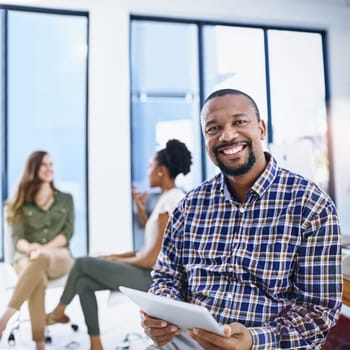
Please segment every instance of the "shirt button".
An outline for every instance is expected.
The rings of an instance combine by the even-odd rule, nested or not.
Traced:
[[[42,231],[45,233],[49,232],[48,231],[48,229],[46,228]]]
[[[228,299],[233,299],[233,294],[232,293],[228,293],[227,296]]]
[[[47,241],[44,237],[41,241],[42,243],[46,243]]]
[[[244,206],[241,206],[239,210],[241,212],[239,213],[244,213],[246,209]]]

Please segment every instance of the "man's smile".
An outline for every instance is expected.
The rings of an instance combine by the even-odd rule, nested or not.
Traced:
[[[216,148],[214,152],[217,156],[220,153],[229,156],[235,155],[242,151],[247,145],[247,143],[245,142],[238,142],[240,143],[235,143],[231,145],[227,146],[221,146]]]

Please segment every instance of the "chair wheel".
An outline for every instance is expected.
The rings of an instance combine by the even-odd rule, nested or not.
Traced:
[[[52,342],[52,337],[50,336],[45,336],[45,343],[47,344],[51,344]]]
[[[74,332],[77,332],[79,328],[80,327],[76,324],[71,324],[71,328],[72,328]]]
[[[11,332],[8,337],[8,344],[10,347],[14,347],[16,344],[15,337],[13,333]]]

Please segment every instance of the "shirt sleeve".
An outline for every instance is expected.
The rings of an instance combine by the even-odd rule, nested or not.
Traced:
[[[172,213],[172,212],[177,205],[184,196],[184,193],[180,190],[176,189],[168,193],[162,198],[160,203],[159,204],[159,208],[158,212],[161,214],[162,213]]]
[[[161,295],[166,295],[174,299],[182,300],[186,300],[186,293],[187,287],[186,276],[181,261],[181,243],[182,239],[181,239],[183,231],[183,222],[182,211],[180,210],[181,204],[174,209],[174,210],[170,218],[166,229],[161,251],[159,255],[158,260],[152,272],[153,283],[149,291],[154,294]]]
[[[25,232],[24,223],[22,219],[21,220],[9,223],[8,224],[10,228],[12,235],[12,239],[15,247],[19,239],[26,239],[25,234]]]
[[[252,350],[273,349],[279,348],[284,349],[320,349],[330,328],[334,325],[339,316],[340,309],[342,304],[341,241],[341,237],[336,209],[333,205],[328,205],[321,210],[319,214],[314,214],[304,231],[303,240],[298,252],[298,256],[294,270],[294,289],[290,298],[293,302],[283,313],[272,320],[265,323],[263,327],[250,328],[253,340]]]
[[[67,199],[65,205],[67,212],[67,217],[65,222],[63,226],[61,234],[62,234],[66,237],[67,241],[67,242],[72,238],[74,231],[74,215],[75,217],[73,199],[72,195],[68,194],[67,195]]]

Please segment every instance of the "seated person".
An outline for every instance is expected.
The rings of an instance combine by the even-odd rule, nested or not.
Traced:
[[[1,337],[9,319],[20,308],[24,301],[28,300],[28,304],[32,330],[32,337],[37,350],[45,350],[45,339],[44,335],[45,321],[45,291],[48,278],[57,278],[69,273],[74,261],[69,250],[69,242],[73,233],[74,210],[72,196],[55,188],[53,181],[53,168],[52,161],[48,153],[44,151],[36,151],[31,154],[26,162],[24,171],[14,196],[7,205],[7,220],[12,228],[13,241],[15,246],[14,267],[19,277],[14,291],[6,309],[0,319],[0,337]]]
[[[335,205],[328,195],[314,183],[299,175],[278,166],[277,162],[271,154],[264,151],[262,141],[266,135],[265,123],[261,118],[255,101],[243,91],[229,89],[214,91],[205,101],[201,111],[201,123],[208,155],[221,172],[188,193],[174,210],[167,226],[160,255],[152,273],[153,283],[150,289],[151,293],[205,306],[222,326],[226,336],[221,336],[199,329],[193,329],[183,334],[178,327],[163,320],[153,318],[143,312],[142,325],[155,344],[149,349],[210,349],[233,350],[321,349],[329,331],[338,319],[342,303],[341,238],[338,214]]]
[[[47,324],[53,324],[59,322],[68,322],[69,318],[64,313],[67,306],[78,293],[81,305],[90,338],[91,350],[98,350],[102,349],[98,319],[98,312],[95,291],[104,290],[118,290],[120,285],[146,291],[150,286],[152,281],[150,276],[151,270],[158,256],[169,215],[184,195],[183,191],[176,187],[175,182],[177,175],[181,173],[185,175],[189,172],[192,161],[192,156],[185,144],[177,140],[169,140],[164,148],[156,153],[150,165],[149,174],[150,187],[160,187],[161,195],[150,217],[147,219],[144,212],[145,195],[137,193],[134,188],[133,196],[137,206],[139,217],[145,225],[145,244],[141,250],[100,257],[85,257],[77,259],[71,271],[58,305],[47,316]]]

